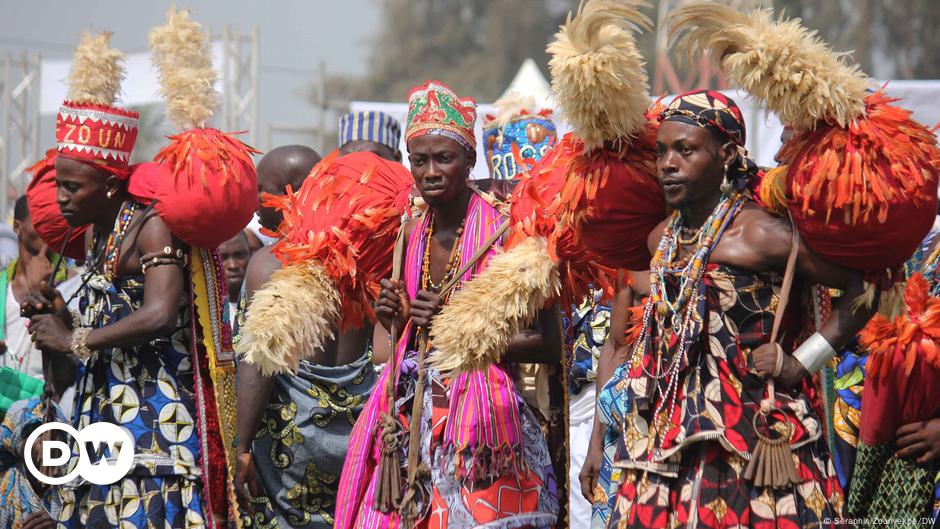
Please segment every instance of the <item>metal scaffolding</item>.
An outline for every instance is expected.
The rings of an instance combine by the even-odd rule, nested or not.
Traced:
[[[2,95],[2,106],[0,112],[0,168],[3,187],[0,191],[0,213],[5,219],[8,215],[11,195],[15,197],[24,191],[30,179],[25,170],[39,159],[40,78],[41,64],[41,54],[31,55],[27,50],[18,55],[8,53],[3,62]]]
[[[221,129],[226,132],[249,131],[244,140],[250,145],[256,146],[258,138],[259,120],[258,106],[259,96],[259,67],[260,57],[259,30],[257,26],[253,27],[250,33],[244,34],[239,30],[226,26],[223,31],[222,102],[222,120]]]

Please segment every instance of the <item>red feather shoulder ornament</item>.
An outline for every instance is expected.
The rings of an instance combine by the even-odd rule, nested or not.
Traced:
[[[267,197],[266,204],[281,210],[285,218],[279,230],[282,237],[272,250],[284,265],[254,297],[248,309],[248,318],[236,350],[266,374],[296,371],[301,358],[311,356],[332,337],[337,326],[342,329],[357,328],[374,319],[372,304],[379,291],[379,280],[390,276],[392,268],[392,255],[402,216],[408,212],[413,178],[409,171],[400,164],[384,160],[371,153],[355,153],[340,157],[336,150],[315,166],[299,190],[280,197]]]
[[[639,3],[608,0],[590,0],[561,29],[547,49],[553,56],[550,63],[554,93],[561,109],[574,128],[522,178],[510,199],[510,236],[503,253],[493,257],[485,271],[462,287],[432,322],[431,335],[436,351],[429,361],[441,371],[456,372],[482,368],[500,361],[511,337],[528,326],[547,303],[557,299],[564,307],[582,300],[591,287],[610,289],[608,276],[616,266],[647,270],[650,257],[645,243],[649,233],[666,215],[655,173],[655,123],[648,118],[651,102],[646,90],[646,74],[632,34],[636,27],[649,27],[649,20],[638,11]]]
[[[866,382],[862,400],[860,435],[865,444],[873,445],[893,441],[897,430],[900,426],[936,417],[940,410],[940,384],[936,383],[940,373],[940,298],[929,295],[930,286],[922,274],[917,273],[909,279],[904,292],[905,310],[893,320],[877,313],[860,334],[860,343],[871,351],[866,369]]]

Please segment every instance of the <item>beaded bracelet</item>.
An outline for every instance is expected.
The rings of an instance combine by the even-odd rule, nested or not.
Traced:
[[[72,353],[80,359],[85,359],[91,356],[92,350],[87,345],[87,341],[91,328],[89,327],[76,327],[72,333],[71,348]]]
[[[72,319],[72,328],[76,328],[80,327],[81,323],[81,313],[75,308],[68,309]]]
[[[146,273],[149,268],[156,266],[172,265],[179,266],[185,266],[187,262],[186,257],[181,248],[174,251],[171,247],[167,246],[160,252],[154,252],[142,256],[140,260],[143,273]]]

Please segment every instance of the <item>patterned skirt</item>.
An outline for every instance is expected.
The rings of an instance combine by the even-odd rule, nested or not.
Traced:
[[[738,454],[725,450],[718,442],[704,441],[689,446],[683,453],[677,476],[672,477],[631,469],[624,470],[617,499],[608,526],[612,528],[668,528],[681,527],[722,528],[741,527],[795,529],[832,526],[841,516],[842,495],[836,492],[828,502],[821,484],[835,475],[827,452],[817,453],[813,450],[822,442],[799,447],[796,455],[803,463],[801,470],[802,484],[783,489],[756,487],[742,477],[748,462]]]
[[[179,476],[140,477],[131,475],[111,485],[102,486],[90,484],[76,489],[57,488],[63,509],[52,513],[54,519],[67,527],[94,529],[116,528],[127,529],[147,529],[153,527],[167,527],[193,529],[201,529],[207,527],[203,514],[204,506],[201,497],[201,482]]]
[[[852,516],[888,519],[898,519],[919,520],[929,518],[935,519],[937,514],[935,501],[940,475],[940,464],[918,465],[913,459],[894,457],[896,450],[894,444],[888,443],[871,446],[859,442],[848,502],[847,510]]]
[[[253,516],[242,513],[243,528],[290,527],[300,529],[325,529],[333,527],[338,483],[348,445],[350,432],[375,384],[376,376],[371,360],[372,355],[368,352],[351,364],[332,367],[301,362],[297,375],[281,375],[275,378],[275,385],[259,431],[252,445],[253,457],[264,496],[252,499]]]

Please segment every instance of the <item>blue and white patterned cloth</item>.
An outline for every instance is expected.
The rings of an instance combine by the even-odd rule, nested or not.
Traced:
[[[571,353],[571,368],[569,380],[569,390],[571,394],[576,395],[586,386],[596,380],[598,363],[601,349],[608,337],[610,328],[610,304],[601,303],[602,292],[598,290],[578,307],[572,308],[571,314],[562,315],[564,328],[567,332],[567,344]]]
[[[401,134],[401,125],[396,119],[389,115],[379,111],[361,111],[359,112],[351,112],[341,117],[339,123],[338,143],[340,147],[351,141],[368,141],[378,143],[389,147],[393,152],[398,151]]]

